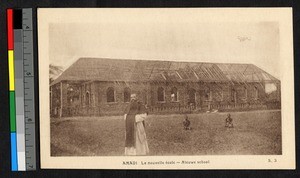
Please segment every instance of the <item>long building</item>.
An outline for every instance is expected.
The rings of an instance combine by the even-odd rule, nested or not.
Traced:
[[[281,104],[280,81],[271,75],[256,66],[252,64],[207,63],[197,62],[185,62],[142,60],[130,60],[98,58],[80,58],[53,81],[50,84],[50,108],[52,117],[87,116],[121,115],[128,104],[132,93],[136,93],[140,101],[147,106],[150,114],[169,113],[198,112],[205,112],[215,110],[239,110],[281,108]]]

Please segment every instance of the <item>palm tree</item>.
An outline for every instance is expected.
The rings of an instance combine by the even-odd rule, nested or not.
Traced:
[[[50,76],[49,81],[50,83],[53,82],[55,78],[63,72],[63,68],[60,66],[58,66],[51,64],[49,66],[49,78]]]

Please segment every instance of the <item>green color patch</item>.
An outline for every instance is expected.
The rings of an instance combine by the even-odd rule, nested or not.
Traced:
[[[16,110],[15,97],[15,93],[14,91],[10,91],[9,95],[10,101],[9,100],[10,106],[10,128],[11,132],[16,132]]]

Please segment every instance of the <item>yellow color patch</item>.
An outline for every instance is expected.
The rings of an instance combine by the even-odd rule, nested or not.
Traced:
[[[15,83],[14,68],[14,54],[13,50],[8,50],[8,57],[9,73],[9,91],[14,91],[15,89]]]

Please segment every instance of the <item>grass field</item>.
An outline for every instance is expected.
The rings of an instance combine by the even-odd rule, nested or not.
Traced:
[[[281,117],[280,111],[253,111],[249,112],[239,112],[231,113],[233,120],[234,128],[224,128],[227,113],[191,114],[189,117],[191,124],[192,130],[184,130],[182,125],[183,115],[152,115],[148,116],[146,124],[146,130],[150,152],[150,155],[264,155],[281,154]],[[51,156],[116,156],[123,155],[124,149],[124,121],[122,116],[111,116],[109,117],[79,117],[55,119],[51,119]]]

